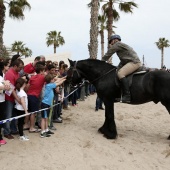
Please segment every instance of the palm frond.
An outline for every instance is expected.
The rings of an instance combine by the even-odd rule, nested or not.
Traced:
[[[133,13],[132,9],[133,11],[133,7],[137,7],[136,8],[138,7],[136,3],[132,2],[121,2],[123,3],[119,3],[119,9],[124,12],[126,13],[130,13],[128,12]]]
[[[14,19],[19,19],[23,20],[24,18],[24,13],[23,13],[26,8],[29,9],[31,9],[31,7],[29,3],[28,4],[27,0],[14,0],[10,1],[8,5],[9,7],[9,16]]]

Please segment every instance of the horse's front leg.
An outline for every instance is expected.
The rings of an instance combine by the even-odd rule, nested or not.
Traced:
[[[100,128],[99,129],[99,133],[100,131],[103,135],[104,134],[105,137],[109,139],[116,139],[117,135],[117,131],[115,122],[114,117],[114,106],[113,102],[109,101],[104,101],[105,105],[105,121],[102,127]]]

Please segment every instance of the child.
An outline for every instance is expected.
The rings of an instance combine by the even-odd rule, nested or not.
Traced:
[[[41,109],[45,109],[46,107],[46,110],[43,110],[41,113],[42,118],[41,121],[41,132],[40,137],[44,138],[45,137],[50,137],[51,134],[55,134],[49,130],[48,127],[48,123],[49,111],[50,113],[49,107],[52,106],[54,96],[54,92],[53,89],[57,88],[55,87],[63,83],[66,79],[66,77],[60,78],[60,79],[58,78],[55,82],[55,77],[53,75],[49,74],[45,76],[45,80],[46,84],[45,87],[44,96],[42,100],[41,107]]]
[[[29,112],[34,112],[39,110],[39,105],[40,101],[39,98],[43,87],[45,82],[44,74],[45,68],[43,65],[39,64],[37,64],[35,69],[36,73],[37,74],[31,77],[27,86],[28,92],[27,90],[28,98],[28,108]],[[29,132],[31,133],[35,133],[39,132],[39,130],[35,128],[35,115],[36,115],[35,113],[30,115],[30,128],[29,125],[29,116],[26,117],[25,122],[24,128],[26,129],[29,128]]]
[[[21,99],[21,104],[20,104],[15,100],[16,105],[15,106],[16,112],[18,117],[19,116],[25,114],[26,114],[29,112],[27,111],[28,107],[28,102],[27,95],[24,90],[24,89],[26,85],[26,79],[20,78],[19,77],[16,81],[16,86],[15,84],[16,89],[16,93],[19,98]],[[29,139],[28,137],[24,135],[23,130],[24,121],[25,117],[22,117],[18,119],[18,128],[20,137],[18,138],[22,141],[28,141]]]

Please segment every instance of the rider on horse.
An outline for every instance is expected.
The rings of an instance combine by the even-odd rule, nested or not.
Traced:
[[[121,37],[118,35],[112,35],[109,40],[110,47],[107,52],[103,57],[102,60],[106,61],[116,52],[120,60],[120,62],[118,66],[118,77],[121,83],[122,89],[122,102],[125,103],[129,103],[131,102],[131,98],[128,81],[127,82],[126,76],[132,73],[138,69],[142,65],[140,60],[136,52],[131,47],[126,44],[121,42]]]

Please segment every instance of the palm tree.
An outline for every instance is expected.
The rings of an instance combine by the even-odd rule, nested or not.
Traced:
[[[107,30],[107,24],[106,26],[107,18],[105,14],[101,14],[103,15],[99,15],[98,18],[99,32],[100,37],[101,35],[101,60],[104,55],[104,30]],[[115,26],[112,27],[117,28]],[[114,34],[114,31],[113,32]]]
[[[5,4],[7,4],[9,8],[9,16],[14,19],[23,20],[24,18],[24,13],[23,13],[26,8],[31,9],[31,7],[29,3],[28,4],[27,0],[0,0],[0,56],[3,56],[3,31],[5,22],[5,18],[6,14],[5,16],[6,9]]]
[[[166,48],[170,46],[169,42],[170,41],[164,38],[159,38],[158,42],[155,42],[156,46],[157,44],[158,49],[162,50],[161,51],[161,68],[163,68],[164,62],[164,48]]]
[[[90,24],[91,22],[90,31],[90,43],[88,44],[89,54],[90,54],[90,58],[95,59],[97,58],[98,46],[98,22],[99,6],[99,0],[91,0],[91,1],[88,5],[91,9],[91,13]]]
[[[25,56],[25,58],[32,55],[32,50],[27,47],[25,47],[25,44],[21,41],[16,41],[12,44],[11,51],[13,52],[17,52],[17,54],[21,56]]]
[[[61,35],[61,32],[53,31],[51,31],[48,33],[47,34],[46,41],[47,39],[46,43],[48,47],[51,45],[53,45],[54,49],[54,55],[56,52],[56,48],[60,46],[61,45],[65,44],[65,40],[64,39]]]
[[[3,50],[2,48],[3,52],[3,58],[9,58],[10,54],[10,53],[6,47],[7,46],[3,46]]]
[[[25,47],[24,46],[25,44],[21,41],[16,41],[12,44],[11,51],[13,52],[17,52],[18,55],[23,55]]]
[[[100,0],[100,2],[104,2],[104,5],[102,7],[103,10],[106,14],[108,20],[107,21],[108,38],[109,40],[109,38],[113,33],[113,21],[118,21],[120,18],[118,11],[116,9],[114,4],[119,4],[119,10],[124,12],[127,13],[132,13],[133,7],[137,7],[137,4],[133,2],[125,2],[121,0]],[[110,58],[109,61],[109,63],[112,63],[112,58]],[[109,45],[108,43],[108,47],[109,49]]]
[[[106,15],[99,15],[98,18],[99,32],[99,34],[101,38],[101,60],[104,55],[104,30],[106,30],[107,29],[106,24],[106,18],[107,20]]]
[[[25,58],[29,57],[30,56],[31,58],[32,54],[32,50],[27,47],[25,47],[22,54],[26,57]]]

